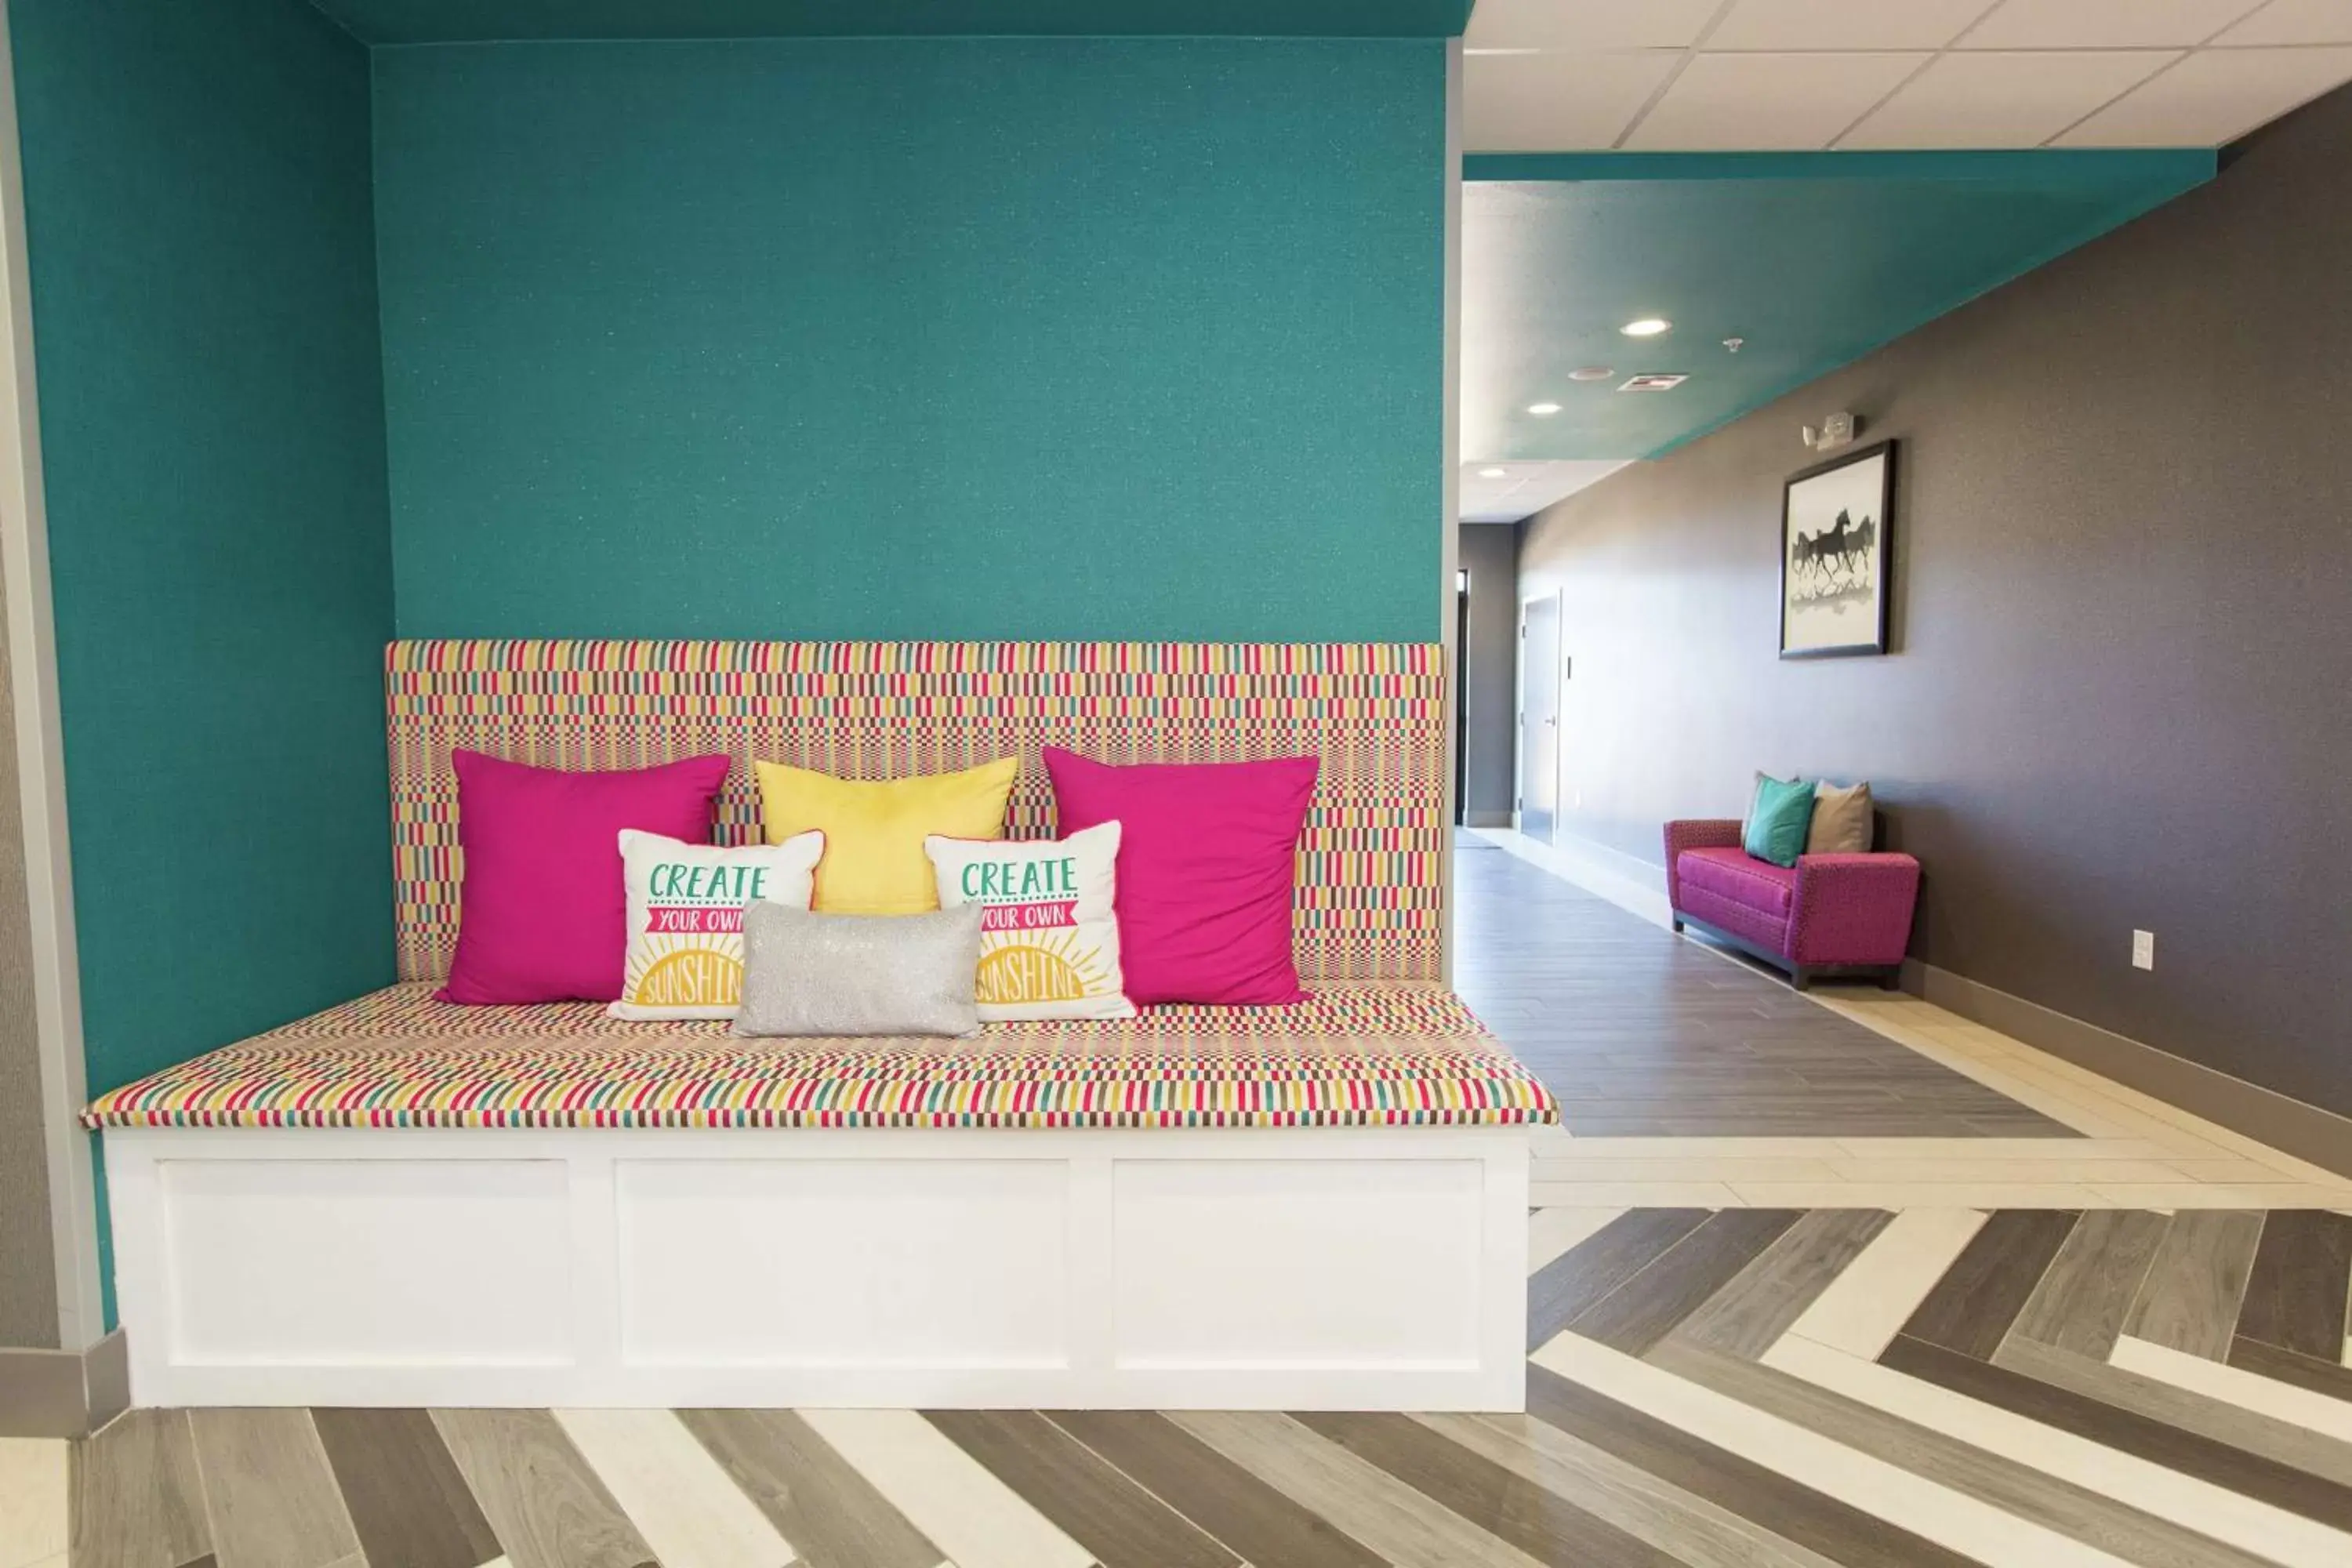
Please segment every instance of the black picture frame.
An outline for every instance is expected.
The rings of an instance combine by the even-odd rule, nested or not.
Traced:
[[[1784,484],[1780,534],[1780,658],[1789,659],[1885,655],[1889,648],[1895,542],[1897,442],[1891,438],[1843,453],[1790,476]],[[1859,593],[1874,599],[1856,626],[1870,628],[1870,641],[1791,641],[1792,624],[1828,597],[1847,602],[1842,607],[1861,608],[1851,601]],[[1829,536],[1831,528],[1838,530],[1837,565],[1801,551],[1800,546]],[[1831,505],[1838,505],[1838,520],[1809,535],[1799,531]],[[1873,509],[1858,521],[1850,517],[1857,502]],[[1867,474],[1849,474],[1849,470],[1875,466],[1875,484]]]

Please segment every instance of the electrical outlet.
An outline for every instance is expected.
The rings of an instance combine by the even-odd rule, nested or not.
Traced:
[[[2155,935],[2152,931],[2135,930],[2133,933],[2131,960],[2134,967],[2141,970],[2153,971],[2155,956]]]

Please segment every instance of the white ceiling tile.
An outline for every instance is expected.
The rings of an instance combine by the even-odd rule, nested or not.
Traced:
[[[1938,58],[1840,142],[1840,147],[1857,149],[2028,148],[2042,144],[2180,58],[2179,52],[2109,50],[1948,54]]]
[[[1998,0],[1739,0],[1706,42],[1709,50],[1810,51],[1941,48],[1989,10]]]
[[[2216,42],[2224,46],[2352,44],[2352,0],[2274,0],[2221,37]]]
[[[1472,153],[1578,151],[1610,148],[1665,79],[1680,54],[1675,50],[1582,54],[1483,55],[1465,58],[1464,89],[1464,145]]]
[[[1931,57],[1911,53],[1706,54],[1697,55],[1625,141],[1626,147],[1645,150],[1806,150],[1824,148]]]
[[[2352,47],[2198,50],[2057,140],[2060,146],[2208,146],[2224,143],[2352,78]]]
[[[1696,42],[1719,8],[1720,0],[1477,0],[1464,42],[1469,50],[1508,48],[1683,48]]]
[[[2250,13],[2262,0],[2006,0],[1958,43],[1966,49],[2176,47],[2200,45]]]

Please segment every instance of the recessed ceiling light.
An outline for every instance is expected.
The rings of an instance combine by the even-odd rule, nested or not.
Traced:
[[[1528,405],[1527,412],[1531,415],[1538,416],[1550,416],[1561,411],[1561,405],[1555,402],[1539,402]]]
[[[1479,477],[1486,479],[1500,479],[1507,477],[1508,470],[1499,467],[1489,467],[1478,470]]]
[[[1654,393],[1668,391],[1679,386],[1688,379],[1687,374],[1647,373],[1632,376],[1618,388],[1619,392]]]
[[[1592,382],[1609,379],[1614,374],[1612,367],[1601,365],[1587,365],[1570,372],[1570,380],[1577,382]]]
[[[1650,317],[1636,320],[1627,323],[1620,329],[1622,333],[1630,337],[1645,338],[1664,334],[1671,330],[1672,322],[1663,318]]]

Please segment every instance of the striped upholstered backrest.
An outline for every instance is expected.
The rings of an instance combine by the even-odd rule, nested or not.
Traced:
[[[457,930],[459,871],[452,748],[467,748],[544,766],[613,770],[721,752],[738,761],[719,806],[718,839],[733,844],[757,837],[760,808],[750,762],[767,759],[862,779],[950,771],[1017,752],[1024,763],[1009,807],[1010,836],[1049,837],[1054,811],[1039,749],[1052,743],[1108,762],[1213,762],[1316,753],[1323,767],[1301,847],[1296,951],[1307,983],[1438,980],[1442,972],[1441,853],[1444,843],[1443,655],[1435,645],[1321,645],[410,641],[388,648],[388,701],[400,970],[405,979],[445,974]]]

